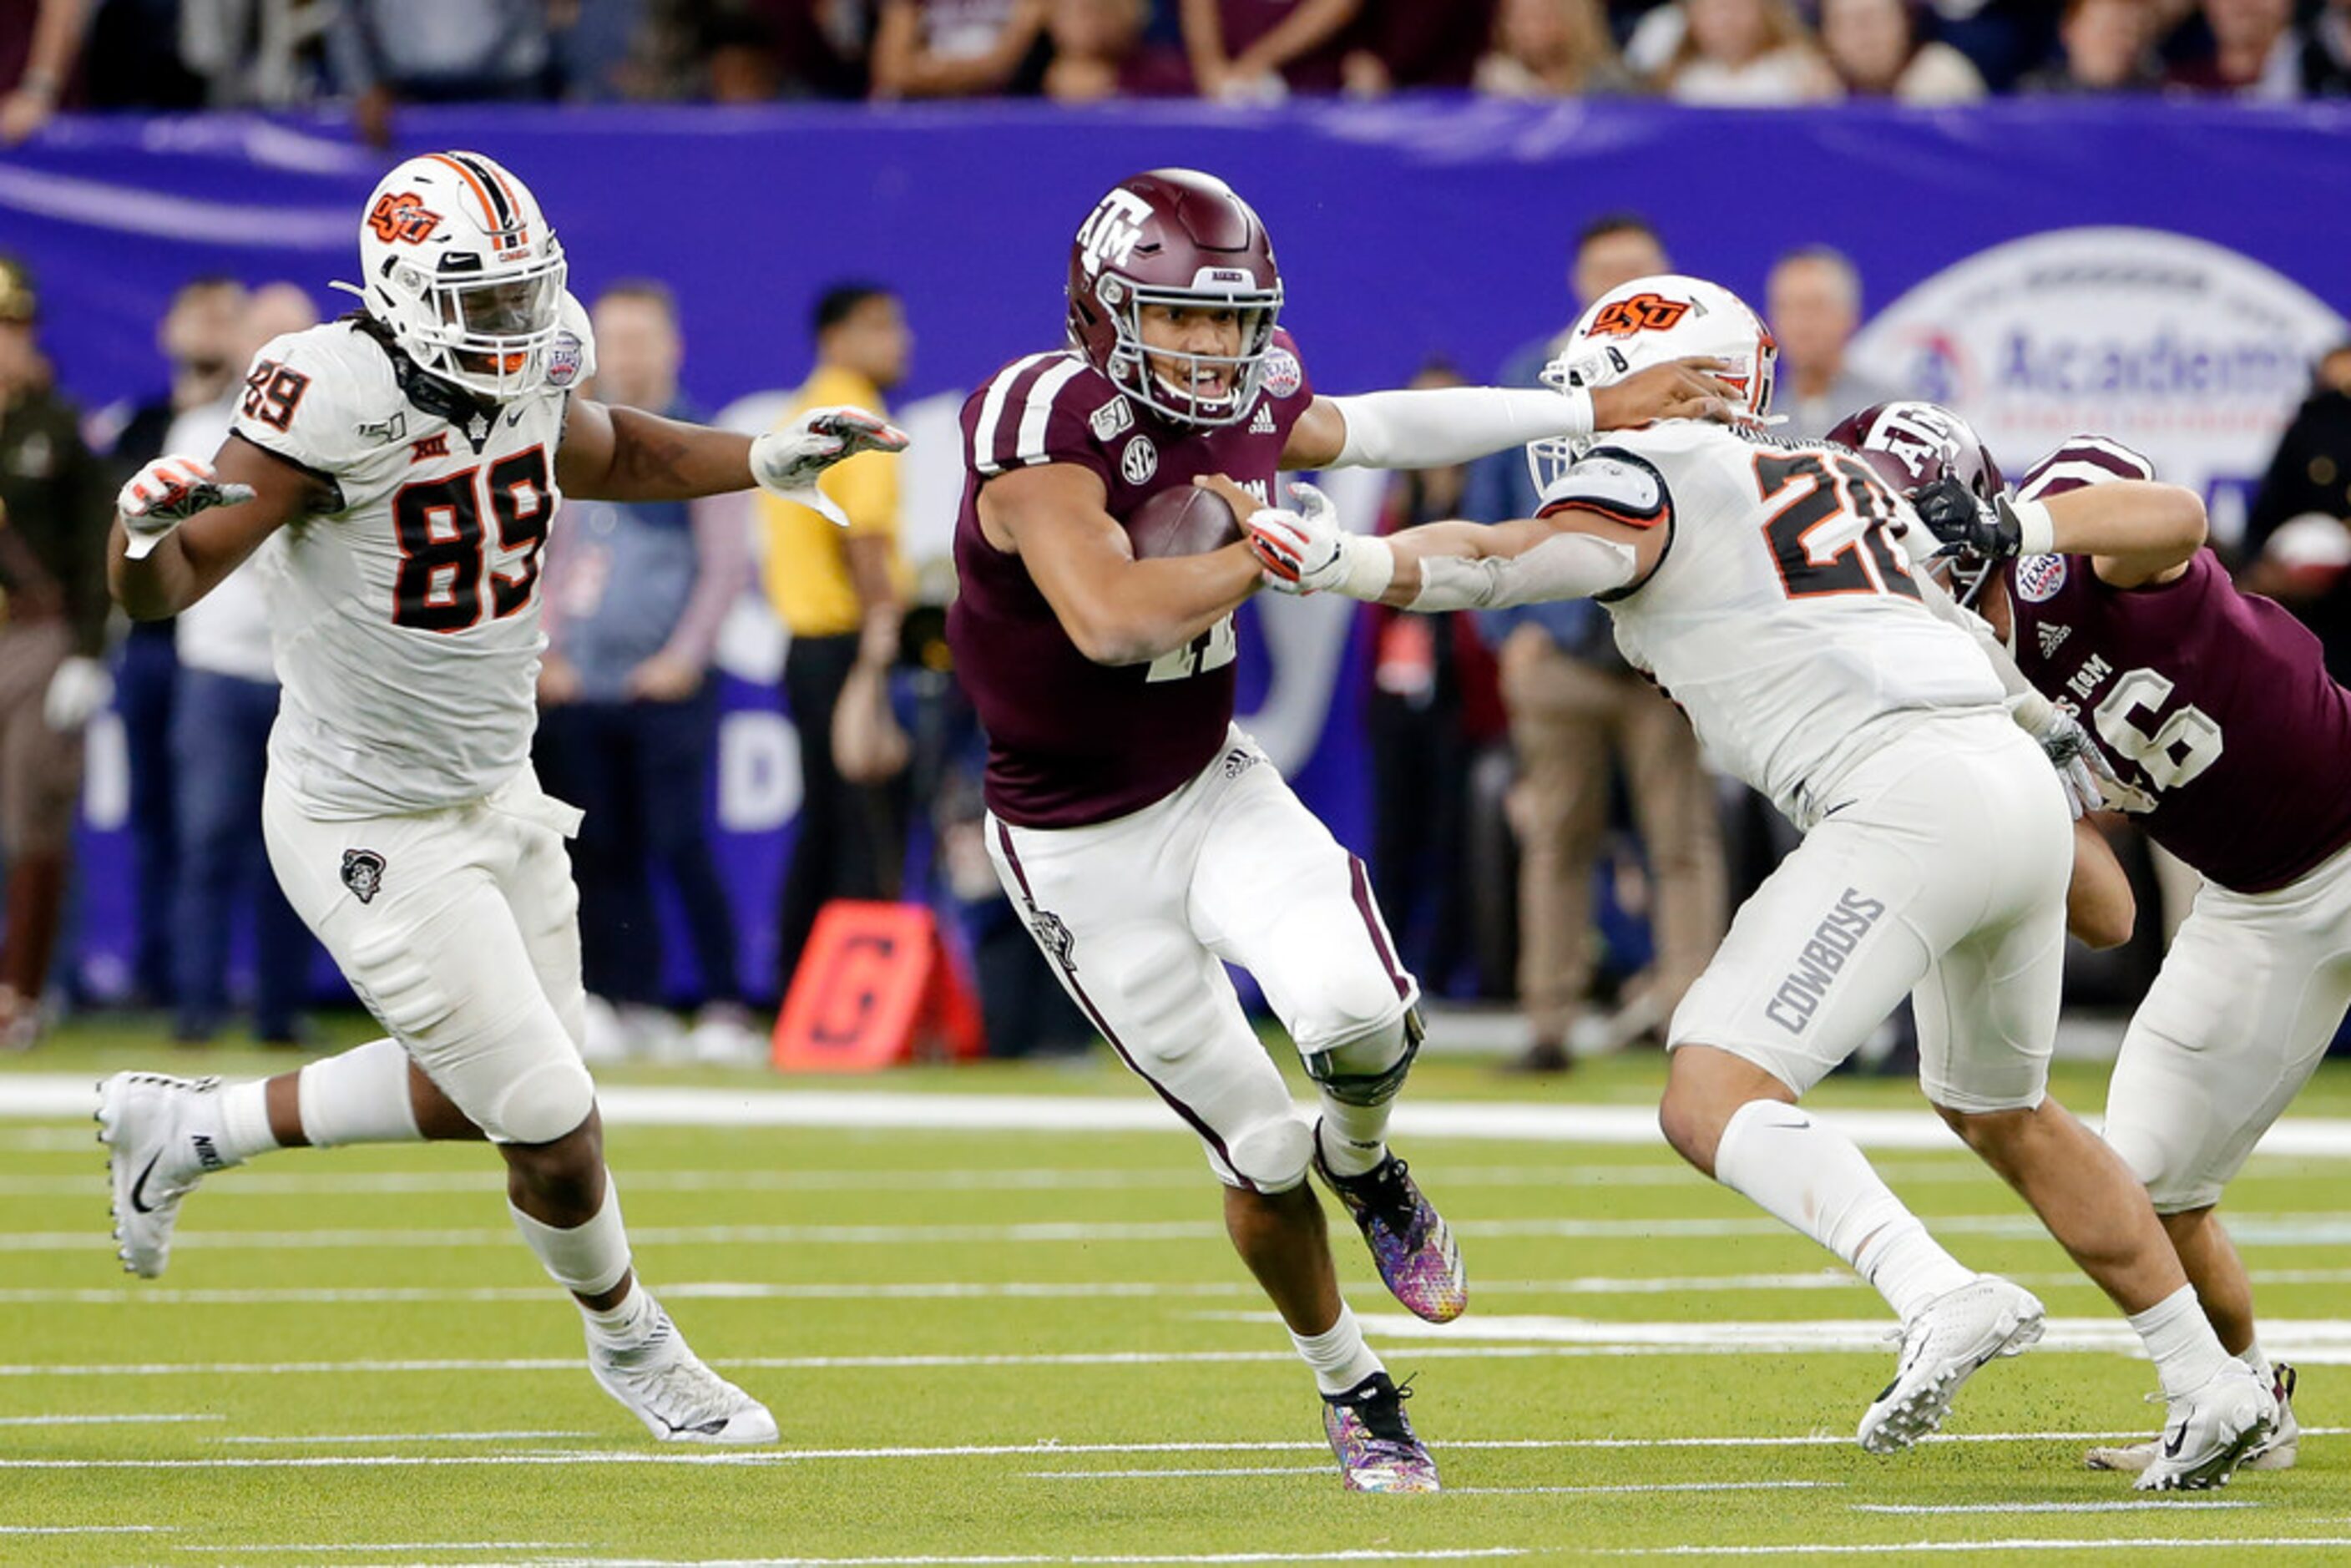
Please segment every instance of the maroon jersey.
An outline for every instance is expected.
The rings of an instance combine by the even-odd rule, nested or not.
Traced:
[[[1149,417],[1074,350],[1034,355],[1008,363],[966,401],[961,418],[968,473],[954,544],[959,587],[946,626],[959,676],[990,739],[984,793],[990,810],[1016,826],[1061,829],[1129,814],[1171,793],[1204,768],[1224,743],[1234,707],[1236,641],[1229,618],[1180,650],[1146,664],[1108,667],[1087,659],[1070,639],[1019,557],[1000,552],[987,541],[978,519],[977,495],[987,480],[1016,468],[1059,462],[1085,467],[1104,484],[1108,514],[1123,524],[1150,496],[1219,472],[1268,499],[1289,434],[1314,395],[1289,337],[1279,332],[1259,403],[1248,419],[1217,430],[1179,429]]]
[[[2326,674],[2319,641],[2273,601],[2240,593],[2209,549],[2172,582],[2120,591],[2096,580],[2087,556],[2030,556],[2006,565],[2016,662],[2031,683],[2084,719],[2124,779],[2153,803],[2138,819],[2156,841],[2216,883],[2241,894],[2273,891],[2299,879],[2351,841],[2351,695]]]

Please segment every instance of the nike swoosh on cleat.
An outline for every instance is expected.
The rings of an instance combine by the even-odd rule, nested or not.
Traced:
[[[2183,1421],[2176,1433],[2166,1441],[2163,1448],[2165,1458],[2177,1458],[2184,1445],[2187,1433],[2187,1423]]]
[[[152,1212],[150,1207],[143,1202],[142,1197],[144,1183],[148,1179],[160,1158],[160,1154],[152,1157],[134,1182],[130,1196],[130,1201],[134,1212],[143,1216]]]

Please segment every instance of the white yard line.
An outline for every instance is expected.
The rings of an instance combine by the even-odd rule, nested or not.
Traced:
[[[1494,1546],[1408,1550],[1353,1549],[1295,1552],[1272,1552],[1179,1554],[1066,1554],[931,1555],[699,1559],[599,1557],[547,1559],[546,1568],[994,1568],[998,1565],[1042,1564],[1094,1565],[1190,1565],[1324,1563],[1437,1562],[1519,1557],[1535,1554],[1536,1548]]]
[[[1059,1480],[1078,1479],[1169,1479],[1223,1477],[1260,1477],[1329,1473],[1330,1464],[1304,1466],[1264,1467],[1220,1467],[1154,1469],[1038,1471],[1026,1472],[1027,1479]]]
[[[2351,1547],[2351,1537],[2246,1537],[2180,1538],[2118,1537],[2080,1538],[2021,1538],[1957,1542],[1928,1542],[1870,1543],[1804,1543],[1739,1545],[1698,1543],[1664,1547],[1595,1549],[1598,1554],[1615,1556],[1693,1556],[1700,1558],[1792,1555],[1907,1555],[1916,1553],[1976,1553],[1995,1552],[2189,1550],[2209,1552],[2222,1549],[2300,1546]]]
[[[214,1423],[225,1421],[226,1416],[216,1414],[61,1414],[0,1416],[0,1427],[42,1427],[68,1425],[124,1425]]]
[[[14,1526],[0,1524],[0,1536],[48,1536],[116,1534],[135,1534],[175,1532],[177,1527],[143,1525]]]
[[[1850,1504],[1852,1511],[1887,1515],[1945,1515],[2040,1513],[2101,1513],[2188,1511],[2247,1510],[2262,1505],[2244,1500],[2187,1500],[2173,1497],[2153,1496],[2141,1498],[2102,1501],[2026,1501],[1938,1505]]]
[[[427,1542],[343,1543],[241,1543],[213,1545],[177,1544],[175,1551],[198,1553],[314,1553],[378,1552],[546,1551],[573,1549],[589,1543],[579,1542],[483,1541],[479,1542]]]
[[[1155,1133],[1183,1136],[1181,1124],[1148,1095],[1044,1095],[758,1087],[746,1085],[720,1088],[604,1086],[598,1096],[605,1121],[615,1125],[852,1128],[968,1132]],[[1661,1146],[1653,1107],[1407,1100],[1398,1106],[1395,1125],[1400,1137]],[[1868,1112],[1837,1109],[1816,1113],[1866,1147],[1947,1152],[1954,1137],[1933,1113],[1923,1109]],[[88,1116],[95,1102],[92,1082],[86,1074],[0,1073],[0,1117],[39,1119]],[[2351,1119],[2295,1117],[2282,1121],[2262,1142],[2263,1153],[2351,1158]]]
[[[609,1434],[564,1430],[517,1430],[458,1432],[263,1436],[239,1435],[224,1436],[219,1441],[234,1444],[294,1446],[315,1445],[351,1445],[370,1443],[460,1443],[561,1439],[593,1439]]]

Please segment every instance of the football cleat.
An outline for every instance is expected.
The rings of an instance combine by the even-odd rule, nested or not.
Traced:
[[[641,1419],[660,1440],[733,1445],[768,1443],[778,1439],[778,1424],[765,1406],[710,1369],[687,1347],[665,1311],[655,1301],[652,1332],[639,1346],[617,1351],[589,1337],[589,1363],[598,1384]]]
[[[2294,1368],[2286,1363],[2274,1364],[2273,1390],[2278,1405],[2276,1421],[2270,1435],[2247,1451],[2237,1468],[2241,1470],[2281,1470],[2294,1469],[2298,1459],[2299,1426],[2291,1405],[2298,1376]],[[2152,1439],[2133,1446],[2092,1448],[2085,1455],[2086,1468],[2095,1470],[2137,1473],[2147,1470],[2158,1455],[2161,1439]]]
[[[2249,1366],[2231,1359],[2202,1385],[2168,1401],[2165,1433],[2133,1486],[2141,1490],[2201,1490],[2226,1485],[2237,1468],[2269,1438],[2278,1421],[2279,1405],[2273,1387],[2265,1386]]]
[[[1980,1275],[1968,1284],[1942,1293],[1927,1302],[1903,1329],[1896,1375],[1865,1413],[1856,1434],[1861,1447],[1873,1453],[1888,1454],[1906,1449],[1939,1427],[1961,1386],[1974,1373],[1998,1357],[2020,1355],[2041,1338],[2044,1328],[2045,1308],[2032,1293],[1996,1275]]]
[[[218,1117],[213,1096],[221,1082],[215,1076],[192,1080],[157,1073],[128,1071],[116,1073],[98,1084],[98,1140],[108,1147],[115,1239],[125,1270],[151,1279],[164,1272],[180,1203],[207,1172],[231,1164],[217,1152]]]
[[[1414,1432],[1401,1406],[1412,1391],[1396,1385],[1384,1371],[1375,1373],[1342,1395],[1323,1395],[1325,1432],[1341,1466],[1344,1490],[1364,1492],[1434,1492],[1441,1490],[1434,1458]]]
[[[1314,1168],[1343,1205],[1364,1237],[1382,1281],[1398,1301],[1421,1319],[1434,1322],[1451,1322],[1467,1310],[1467,1277],[1449,1228],[1409,1176],[1406,1164],[1391,1153],[1363,1176],[1339,1176],[1323,1161],[1318,1126]]]

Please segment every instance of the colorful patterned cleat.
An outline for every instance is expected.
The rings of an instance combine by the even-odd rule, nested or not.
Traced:
[[[1394,1493],[1440,1491],[1437,1467],[1426,1446],[1417,1438],[1401,1407],[1411,1389],[1396,1385],[1385,1372],[1378,1372],[1342,1395],[1323,1395],[1325,1432],[1341,1466],[1344,1489],[1351,1491]]]
[[[1416,1316],[1432,1322],[1448,1322],[1461,1316],[1468,1305],[1467,1280],[1457,1245],[1447,1224],[1409,1176],[1405,1163],[1392,1154],[1362,1176],[1344,1177],[1335,1175],[1323,1161],[1318,1128],[1314,1168],[1343,1205],[1364,1237],[1381,1278],[1395,1298]]]

